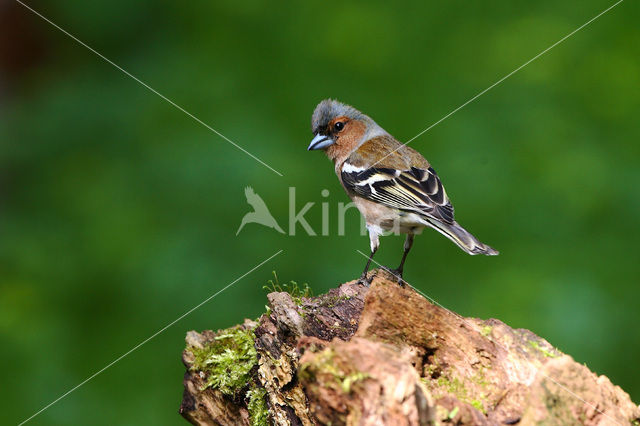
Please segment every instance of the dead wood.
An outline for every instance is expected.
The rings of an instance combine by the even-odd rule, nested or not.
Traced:
[[[269,293],[269,311],[258,320],[218,332],[188,333],[183,358],[187,370],[184,380],[184,393],[180,413],[193,424],[204,425],[260,424],[297,425],[329,424],[334,425],[497,425],[502,424],[535,425],[640,425],[640,410],[623,390],[612,384],[607,377],[597,375],[528,330],[514,329],[495,319],[465,318],[433,304],[411,288],[398,286],[385,272],[378,270],[371,286],[365,287],[353,281],[314,298],[296,298],[285,292]]]

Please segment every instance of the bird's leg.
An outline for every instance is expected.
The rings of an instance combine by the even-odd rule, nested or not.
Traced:
[[[378,247],[375,247],[371,252],[362,274],[358,280],[358,282],[366,286],[369,286],[371,282],[371,281],[372,280],[367,278],[367,273],[368,271],[374,255],[376,252]]]
[[[399,267],[395,270],[399,273],[400,277],[402,277],[403,269],[405,261],[410,250],[412,248],[414,236],[413,234],[407,234],[407,236],[404,245],[404,250],[402,258]]]
[[[404,245],[404,250],[402,258],[399,266],[394,270],[389,271],[398,278],[398,283],[403,285],[403,281],[402,277],[403,273],[403,269],[406,258],[413,244],[414,234],[408,233]]]
[[[361,276],[358,281],[360,283],[366,286],[370,285],[372,279],[367,279],[367,274],[374,255],[379,247],[379,235],[376,231],[377,229],[368,225],[367,226],[369,232],[371,253],[366,264],[363,272]]]

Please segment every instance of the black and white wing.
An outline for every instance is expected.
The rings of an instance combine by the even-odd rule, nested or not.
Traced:
[[[412,167],[408,170],[399,170],[382,167],[364,168],[356,167],[345,161],[341,173],[342,181],[346,189],[359,196],[386,206],[427,216],[449,224],[454,223],[454,209],[448,198],[443,186],[435,171],[430,167],[424,169]]]

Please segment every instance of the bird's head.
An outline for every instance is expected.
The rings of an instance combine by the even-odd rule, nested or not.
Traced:
[[[363,142],[379,134],[385,133],[373,120],[353,107],[331,99],[327,99],[320,102],[313,113],[311,123],[312,131],[315,136],[308,147],[308,150],[325,150],[328,156],[334,160],[338,157],[351,152]]]

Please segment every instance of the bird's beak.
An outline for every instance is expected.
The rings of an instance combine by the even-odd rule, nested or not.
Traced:
[[[317,134],[313,139],[308,147],[308,150],[314,150],[323,149],[335,143],[335,141],[331,138],[327,136],[321,134]]]

